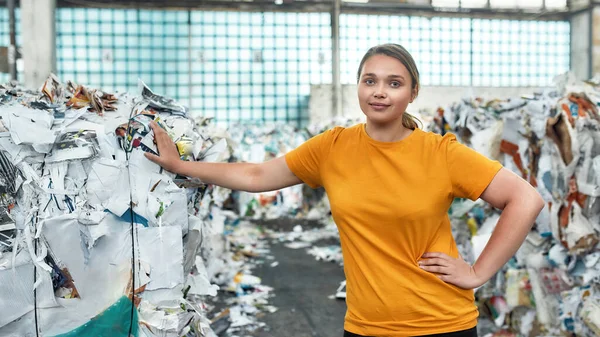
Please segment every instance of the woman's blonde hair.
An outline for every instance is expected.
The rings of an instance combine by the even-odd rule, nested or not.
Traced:
[[[375,55],[385,55],[399,60],[406,68],[411,76],[412,90],[415,93],[413,99],[417,97],[420,88],[419,73],[418,69],[414,60],[410,53],[405,48],[398,44],[389,43],[376,46],[373,47],[368,50],[361,61],[358,70],[357,77],[357,81],[360,81],[360,76],[365,62],[371,57]],[[402,123],[404,127],[413,130],[419,127],[422,123],[419,119],[404,111],[402,119]]]

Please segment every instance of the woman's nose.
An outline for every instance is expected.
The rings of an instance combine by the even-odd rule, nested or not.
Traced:
[[[374,94],[374,97],[379,98],[385,98],[386,96],[385,92],[384,92],[381,90],[376,90]]]

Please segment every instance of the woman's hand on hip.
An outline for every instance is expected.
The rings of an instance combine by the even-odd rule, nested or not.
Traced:
[[[459,258],[454,258],[446,254],[437,252],[430,252],[423,254],[421,261],[419,259],[419,266],[425,271],[433,273],[443,281],[457,286],[464,289],[472,289],[481,286],[483,283],[476,274],[474,268],[469,264],[459,255]]]

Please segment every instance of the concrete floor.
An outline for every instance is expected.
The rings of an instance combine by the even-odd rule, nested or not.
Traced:
[[[269,302],[278,308],[277,312],[267,315],[262,319],[268,326],[269,330],[257,332],[251,336],[262,337],[279,337],[284,336],[307,337],[341,337],[343,333],[343,324],[346,307],[344,300],[334,299],[329,298],[335,291],[344,277],[341,265],[316,260],[303,249],[290,249],[279,244],[271,246],[272,252],[279,264],[276,268],[270,267],[268,262],[255,269],[255,274],[263,279],[263,283],[274,287],[276,296]]]
[[[307,254],[306,249],[290,249],[279,243],[272,243],[270,248],[275,260],[267,260],[263,258],[265,262],[253,269],[253,274],[261,278],[263,284],[274,288],[275,296],[269,300],[269,304],[279,308],[275,313],[268,313],[264,316],[260,317],[260,321],[265,322],[267,327],[248,332],[243,330],[232,334],[225,334],[230,336],[277,337],[287,336],[302,337],[341,337],[343,333],[343,325],[346,305],[344,300],[336,299],[330,299],[329,296],[334,294],[344,276],[342,267],[337,263],[318,261],[311,255]],[[304,229],[319,225],[310,222],[289,220],[262,222],[265,227],[278,231],[291,231],[295,224],[301,224]],[[329,240],[315,243],[315,245],[328,245],[337,242]],[[280,262],[276,267],[269,266],[274,261]]]

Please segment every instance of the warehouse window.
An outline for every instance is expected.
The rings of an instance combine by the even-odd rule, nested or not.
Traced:
[[[450,8],[483,8],[488,6],[488,2],[490,8],[509,9],[540,9],[544,7],[547,9],[556,10],[562,10],[567,8],[567,0],[489,0],[434,0],[431,2],[433,7]]]
[[[431,5],[435,7],[450,8],[458,8],[456,7],[465,8],[481,8],[486,6],[488,0],[433,0]]]
[[[473,49],[473,79],[472,84],[476,86],[551,86],[553,77],[569,70],[570,30],[569,24],[565,22],[553,22],[492,20],[472,19],[473,35],[472,43]]]
[[[545,0],[545,7],[548,9],[567,9],[567,0]]]
[[[57,45],[58,75],[64,81],[69,80],[110,91],[136,91],[139,77],[157,93],[173,97],[189,107],[193,113],[213,117],[222,125],[235,121],[286,121],[303,126],[308,120],[308,107],[311,84],[330,84],[332,79],[330,14],[326,13],[259,13],[200,11],[179,11],[58,8],[57,13]],[[340,18],[341,76],[342,83],[356,83],[356,70],[362,56],[371,45],[387,42],[396,42],[406,46],[416,59],[424,85],[453,86],[551,86],[553,77],[569,69],[570,26],[568,22],[500,20],[462,18],[343,14]]]
[[[302,124],[308,122],[308,102],[311,84],[331,82],[331,60],[330,15],[325,13],[255,13],[196,11],[174,11],[61,8],[57,10],[57,58],[60,77],[108,90],[135,91],[139,77],[156,93],[174,97],[190,107],[192,112],[212,117],[222,124],[232,121],[262,120],[267,121],[281,120]]]
[[[544,7],[548,9],[561,10],[567,8],[567,0],[504,0],[490,0],[490,8],[511,8],[534,9],[539,9]]]
[[[71,80],[82,84],[114,91],[136,91],[138,77],[157,93],[168,95],[187,103],[189,84],[187,77],[181,77],[181,65],[188,65],[188,53],[187,12],[179,11],[126,10],[116,9],[83,9],[59,8],[56,15],[57,25],[57,66],[61,80]],[[186,66],[182,73],[187,74]]]
[[[380,43],[391,42],[399,43],[406,47],[415,59],[420,70],[422,85],[450,86],[551,86],[553,77],[569,70],[570,26],[568,22],[556,21],[528,21],[457,18],[361,15],[353,14],[341,16],[340,41],[342,59],[341,66],[343,83],[356,83],[356,69],[361,57],[369,47]]]
[[[308,106],[311,84],[331,83],[331,60],[330,15],[325,13],[256,13],[208,12],[192,12],[192,52],[197,58],[192,64],[193,81],[192,106],[201,106],[205,114],[226,122],[255,120],[274,121],[289,121],[300,125],[308,122]]]

